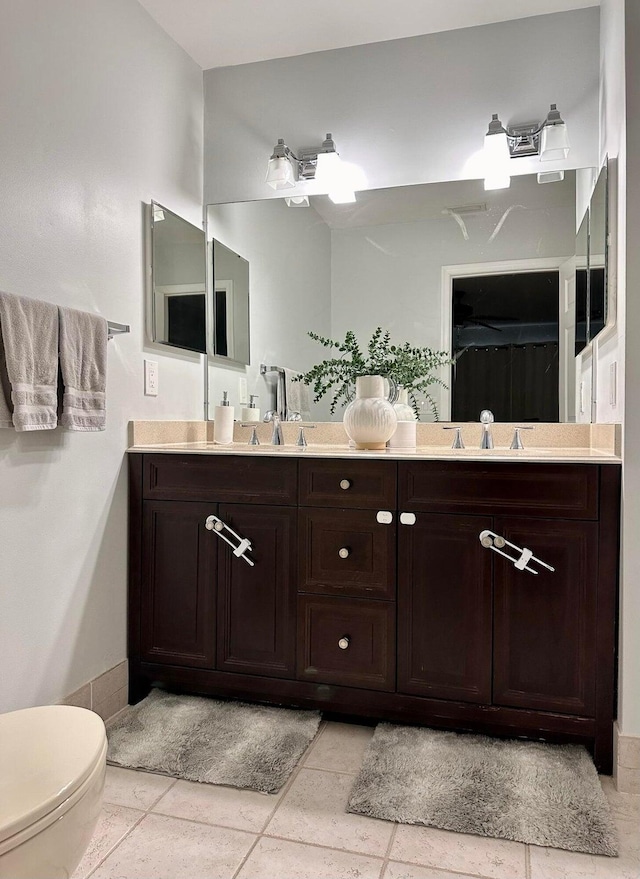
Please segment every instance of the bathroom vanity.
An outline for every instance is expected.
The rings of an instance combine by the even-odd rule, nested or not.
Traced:
[[[592,750],[599,770],[611,772],[619,525],[620,465],[597,457],[585,462],[446,459],[417,454],[345,453],[341,456],[263,449],[220,452],[203,444],[197,453],[171,448],[130,452],[130,556],[129,649],[131,702],[139,701],[155,682],[182,691],[317,708],[335,713],[495,734],[583,742]],[[533,551],[532,574],[499,553],[510,544],[483,545],[479,536],[485,531]],[[249,564],[212,527],[213,516],[250,541]]]

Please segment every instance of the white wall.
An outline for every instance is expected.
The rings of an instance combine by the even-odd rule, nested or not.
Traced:
[[[0,0],[0,156],[0,289],[91,311],[130,325],[132,332],[108,343],[107,431],[97,434],[68,433],[61,430],[21,434],[0,430],[0,711],[56,700],[126,657],[126,469],[127,421],[136,418],[201,418],[202,374],[199,356],[173,356],[153,349],[152,358],[159,360],[160,397],[143,398],[143,287],[144,283],[143,204],[154,198],[195,223],[201,222],[202,178],[202,74],[196,64],[159,28],[135,0]]]
[[[220,205],[208,209],[207,233],[248,260],[250,265],[250,318],[251,364],[246,370],[209,364],[209,398],[211,408],[220,402],[223,390],[228,390],[232,406],[240,403],[238,379],[246,376],[248,394],[258,394],[262,413],[275,405],[275,399],[267,400],[268,385],[259,373],[260,362],[306,372],[319,358],[319,347],[305,335],[309,329],[327,336],[330,332],[331,272],[330,230],[313,208],[290,208],[280,199],[238,204]],[[329,416],[325,405],[312,404],[312,414],[315,419],[325,419]]]
[[[363,167],[370,188],[479,177],[478,157],[491,113],[498,112],[504,124],[526,123],[544,118],[551,102],[556,102],[570,128],[572,148],[566,167],[574,168],[597,164],[598,86],[598,8],[586,9],[355,47],[205,71],[205,202],[214,203],[274,196],[264,182],[266,163],[277,137],[283,137],[292,149],[319,144],[327,130],[332,132],[342,157]],[[518,159],[517,173],[530,173],[540,167],[537,159]]]
[[[612,18],[611,26],[618,38],[622,34],[625,40],[626,74],[619,72],[617,82],[625,75],[626,107],[626,150],[623,137],[621,144],[624,157],[620,162],[619,196],[626,200],[626,224],[619,229],[620,262],[618,283],[620,311],[629,335],[625,356],[624,395],[623,546],[620,643],[621,654],[619,688],[619,721],[622,732],[627,735],[640,735],[640,549],[638,538],[640,531],[640,346],[637,341],[640,331],[640,191],[640,93],[637,86],[640,81],[640,7],[636,0],[628,0],[624,3],[611,1],[606,6]],[[619,41],[612,45],[613,53],[620,57]],[[617,90],[618,102],[624,100]]]

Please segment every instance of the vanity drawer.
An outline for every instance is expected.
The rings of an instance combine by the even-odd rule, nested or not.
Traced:
[[[301,460],[300,465],[299,502],[301,506],[331,507],[396,510],[396,485],[397,467],[395,462],[354,460]]]
[[[293,460],[281,460],[270,457],[256,457],[220,455],[203,455],[149,454],[144,456],[143,492],[146,499],[169,500],[184,499],[215,502],[222,501],[247,502],[262,504],[294,505],[296,501],[297,462]]]
[[[399,463],[399,507],[400,511],[455,512],[493,514],[536,515],[548,518],[583,519],[596,520],[599,513],[599,467],[590,464],[496,463],[415,461]]]
[[[307,592],[390,599],[395,599],[396,569],[396,532],[395,513],[389,512],[387,517],[392,519],[390,523],[379,522],[375,510],[358,510],[301,508],[299,512],[299,551],[300,567],[299,590]]]
[[[376,690],[395,691],[395,604],[390,602],[320,596],[298,595],[298,679]]]

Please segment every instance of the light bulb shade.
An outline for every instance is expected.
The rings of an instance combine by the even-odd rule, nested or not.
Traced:
[[[324,189],[329,190],[339,185],[339,181],[342,169],[342,163],[337,152],[334,151],[330,152],[320,152],[317,156],[315,179],[318,185]]]
[[[295,174],[293,165],[288,157],[273,157],[269,160],[266,178],[266,183],[271,186],[274,190],[280,190],[294,187],[296,183],[295,178]]]
[[[566,159],[569,153],[570,147],[566,123],[551,124],[544,125],[540,135],[540,161],[556,161]]]
[[[309,207],[310,205],[309,196],[305,195],[299,196],[291,196],[285,197],[285,202],[288,207]]]
[[[510,184],[509,164],[510,154],[506,133],[504,130],[496,133],[486,133],[484,141],[484,154],[483,158],[485,171],[485,177],[484,186],[485,190],[509,188]]]
[[[488,164],[495,165],[508,162],[510,158],[510,154],[506,132],[503,131],[498,133],[486,134],[484,140],[484,154],[485,160]]]

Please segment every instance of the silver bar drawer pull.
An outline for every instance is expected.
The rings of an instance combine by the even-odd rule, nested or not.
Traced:
[[[252,547],[251,543],[247,538],[243,538],[239,535],[226,523],[217,516],[209,515],[205,522],[205,528],[215,533],[231,547],[235,556],[242,559],[251,566],[255,566],[255,562],[245,553],[252,551]]]
[[[530,549],[517,546],[491,530],[484,530],[479,534],[479,539],[483,547],[488,548],[508,559],[513,564],[516,569],[526,571],[535,575],[539,575],[539,571],[529,567],[529,563],[536,564],[554,573],[556,569],[534,556]],[[514,551],[515,555],[510,554],[503,549],[507,546]]]

